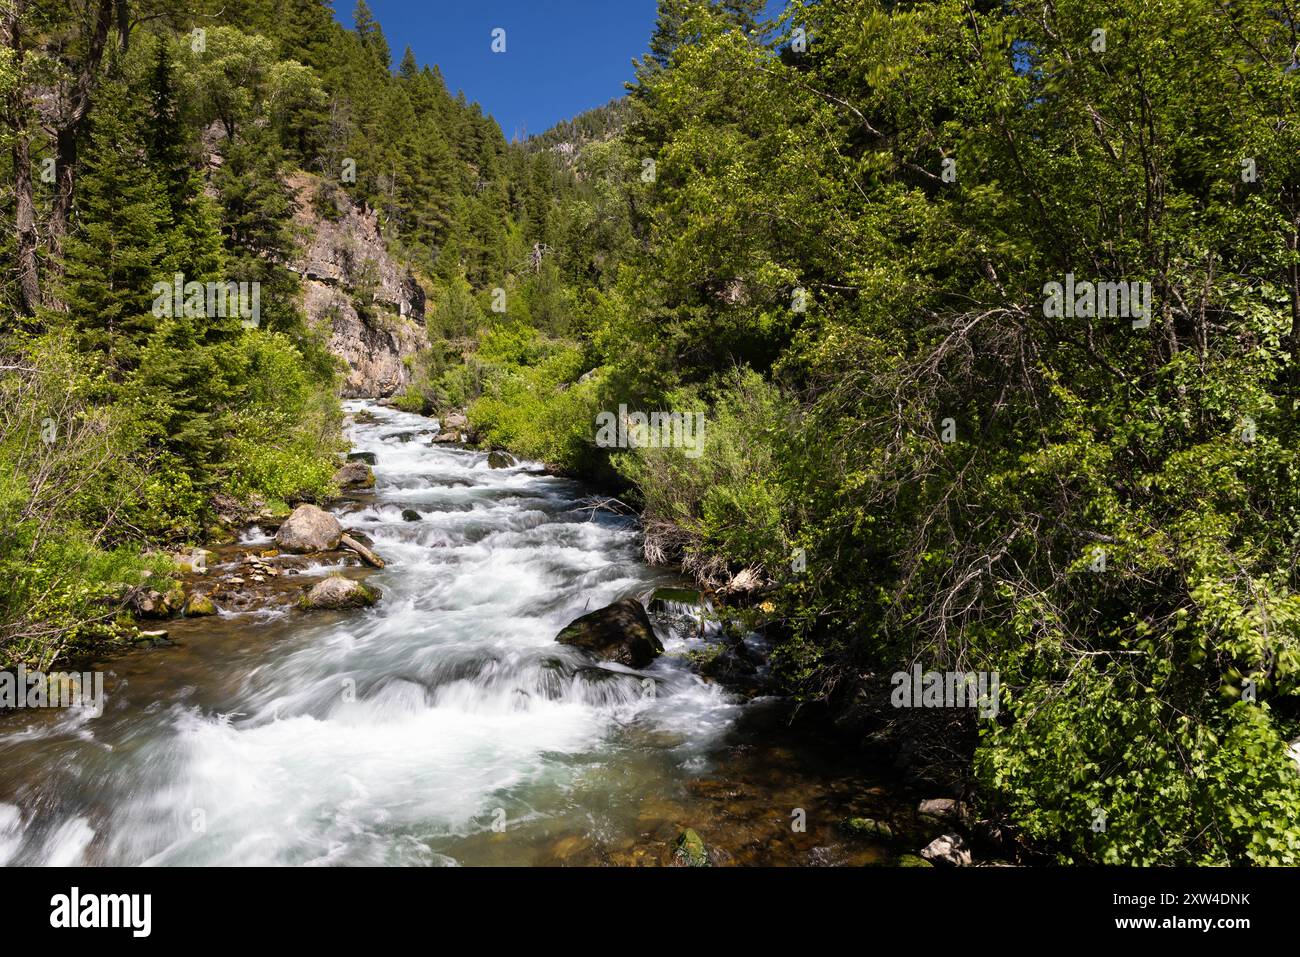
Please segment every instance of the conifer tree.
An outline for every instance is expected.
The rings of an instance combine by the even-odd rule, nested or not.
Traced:
[[[101,90],[101,108],[95,111],[90,142],[84,152],[75,227],[68,240],[64,257],[63,299],[83,347],[102,354],[116,376],[134,367],[157,321],[153,314],[154,284],[169,279],[175,262],[166,240],[170,219],[168,197],[149,162],[139,129],[140,113],[122,84],[108,84]]]

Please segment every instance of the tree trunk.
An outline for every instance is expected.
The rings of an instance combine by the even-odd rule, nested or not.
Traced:
[[[129,21],[125,15],[124,0],[99,0],[94,29],[88,40],[88,48],[69,99],[67,108],[53,131],[56,150],[56,187],[48,228],[49,253],[52,273],[60,271],[62,244],[68,228],[75,192],[76,162],[78,141],[90,110],[92,92],[96,84],[104,50],[115,19],[115,6],[119,15],[119,29],[128,28]],[[125,45],[125,35],[120,41]]]
[[[23,74],[24,60],[22,19],[26,11],[26,0],[13,0],[0,23],[4,45],[11,50],[13,66],[17,74],[13,87],[7,99],[5,120],[13,132],[12,159],[14,172],[16,260],[20,311],[32,316],[41,302],[37,253],[38,239],[36,228],[28,125],[32,116]]]
[[[16,252],[20,308],[27,316],[34,315],[41,299],[37,258],[37,235],[35,223],[29,140],[25,132],[16,132],[12,151],[16,205],[15,221],[16,235]]]

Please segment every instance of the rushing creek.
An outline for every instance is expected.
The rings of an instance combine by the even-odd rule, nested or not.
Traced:
[[[681,582],[673,573],[645,565],[634,519],[581,507],[587,488],[546,474],[534,462],[490,470],[483,452],[428,444],[432,420],[354,401],[373,417],[350,427],[353,446],[376,455],[374,495],[336,505],[344,525],[367,533],[388,566],[366,579],[384,593],[376,607],[350,612],[234,612],[167,623],[175,646],[123,654],[97,666],[106,672],[104,713],[49,709],[0,714],[0,863],[200,865],[667,864],[681,829],[694,827],[722,864],[859,864],[888,859],[883,848],[846,833],[839,823],[851,816],[888,816],[898,803],[885,776],[872,777],[831,743],[789,730],[785,703],[761,697],[747,702],[693,673],[686,655],[709,641],[688,623],[655,618],[667,652],[647,669],[656,693],[648,696],[641,676],[598,667],[553,640],[561,628],[584,611]]]

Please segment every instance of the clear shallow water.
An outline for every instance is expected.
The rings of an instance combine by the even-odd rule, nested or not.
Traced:
[[[354,447],[377,454],[375,495],[337,508],[345,525],[368,533],[388,567],[366,580],[384,592],[374,609],[345,613],[243,614],[169,623],[177,647],[130,654],[106,663],[107,704],[100,718],[73,712],[18,712],[0,718],[0,864],[664,864],[682,827],[695,826],[725,862],[844,863],[874,859],[879,850],[839,838],[835,822],[885,801],[883,789],[838,766],[822,744],[789,738],[773,702],[742,702],[690,672],[683,654],[703,640],[660,622],[667,653],[642,673],[594,663],[553,641],[559,629],[585,611],[677,580],[644,564],[633,521],[580,508],[583,486],[543,474],[533,462],[491,471],[482,452],[427,445],[428,419],[354,401],[379,421],[352,427]],[[810,813],[808,832],[793,833],[788,822],[796,806]],[[421,522],[403,521],[404,508],[421,512]]]

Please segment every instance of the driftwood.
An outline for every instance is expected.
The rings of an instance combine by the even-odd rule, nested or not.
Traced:
[[[355,551],[362,559],[366,563],[376,568],[381,569],[385,567],[385,562],[372,551],[345,533],[340,539],[340,544]]]

